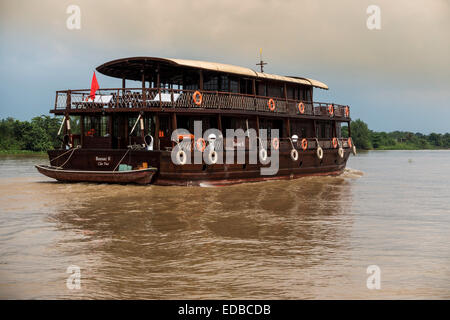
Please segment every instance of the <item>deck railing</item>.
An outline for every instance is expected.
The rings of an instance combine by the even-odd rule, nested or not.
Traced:
[[[315,116],[324,116],[344,118],[350,118],[350,110],[348,106],[327,103],[295,100],[276,97],[270,97],[236,93],[198,90],[199,94],[195,95],[196,90],[152,88],[115,88],[111,89],[101,89],[96,92],[95,100],[89,99],[90,89],[56,91],[55,110],[73,110],[124,109],[159,108],[185,108],[208,109],[239,110],[287,114],[293,115],[300,114]]]

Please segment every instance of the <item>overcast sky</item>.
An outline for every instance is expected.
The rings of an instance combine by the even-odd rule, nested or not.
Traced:
[[[450,132],[450,0],[352,0],[319,0],[271,1],[267,0],[173,1],[128,0],[122,1],[0,0],[0,119],[10,116],[20,119],[29,119],[34,116],[48,113],[54,102],[55,90],[88,88],[94,68],[109,60],[130,56],[142,55],[204,60],[238,65],[256,69],[260,46],[268,64],[265,69],[269,73],[304,76],[322,81],[330,87],[329,91],[315,89],[315,100],[351,105],[352,119],[361,118],[374,130],[403,130],[425,132]],[[66,10],[69,5],[78,5],[81,10],[81,30],[69,30],[66,26],[67,15]],[[369,30],[366,25],[368,6],[373,4],[381,8],[381,30]],[[120,87],[120,80],[96,74],[101,87]]]

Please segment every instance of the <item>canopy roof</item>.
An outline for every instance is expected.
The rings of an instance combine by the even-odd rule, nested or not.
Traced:
[[[191,60],[164,58],[148,57],[131,57],[111,61],[103,64],[96,68],[97,71],[105,75],[118,78],[122,78],[141,81],[143,73],[146,80],[149,80],[150,75],[155,74],[159,69],[162,76],[170,77],[171,75],[175,76],[177,72],[176,67],[184,69],[194,69],[212,71],[249,77],[258,79],[262,79],[286,82],[312,86],[324,89],[328,89],[327,85],[319,81],[311,79],[299,77],[290,77],[271,74],[258,72],[248,68],[226,64],[210,62]]]

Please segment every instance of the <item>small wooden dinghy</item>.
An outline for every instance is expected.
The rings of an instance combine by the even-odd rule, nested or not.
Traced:
[[[36,165],[37,170],[44,175],[59,181],[72,182],[87,182],[128,184],[126,183],[149,184],[152,180],[153,175],[156,173],[157,169],[152,167],[138,170],[118,171],[100,171],[72,170],[58,168],[56,167],[44,165]]]

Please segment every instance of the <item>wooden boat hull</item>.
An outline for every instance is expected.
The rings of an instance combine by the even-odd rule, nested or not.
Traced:
[[[100,171],[76,170],[58,169],[57,167],[42,165],[35,165],[36,169],[42,174],[46,176],[60,181],[69,182],[84,182],[107,183],[111,183],[126,184],[130,183],[143,184],[147,184],[151,183],[153,177],[157,170],[156,168],[150,168],[138,170],[122,171]]]
[[[326,175],[338,175],[344,171],[351,150],[346,147],[343,158],[339,157],[336,150],[324,150],[324,157],[322,161],[317,158],[315,150],[302,151],[297,161],[291,159],[288,151],[280,153],[280,166],[276,175],[270,176],[262,176],[260,170],[261,164],[217,164],[213,165],[197,164],[188,164],[181,166],[173,164],[168,151],[148,151],[138,150],[130,151],[127,156],[127,164],[136,167],[146,161],[155,171],[151,183],[156,185],[177,186],[219,186],[242,183],[272,180],[281,180],[301,178],[305,176]],[[127,150],[78,149],[69,160],[70,154],[62,155],[66,150],[49,150],[50,159],[58,159],[49,161],[54,168],[66,163],[66,167],[78,173],[82,170],[90,172],[97,170],[107,170],[112,171]],[[68,174],[61,175],[61,170],[54,172],[41,173],[62,181],[85,181],[86,177],[77,178],[85,180],[68,180]],[[99,165],[96,160],[97,158],[110,159],[107,166],[104,161]],[[94,182],[102,182],[105,178],[96,176]],[[122,180],[111,182],[120,183],[128,183]]]

